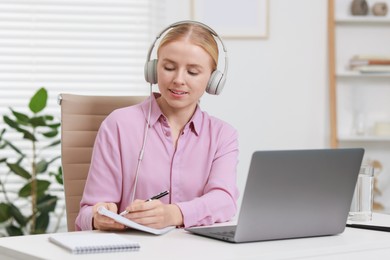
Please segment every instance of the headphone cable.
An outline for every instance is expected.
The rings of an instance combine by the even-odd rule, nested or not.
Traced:
[[[153,96],[152,88],[152,84],[150,84],[150,93],[149,108],[147,121],[145,127],[144,133],[144,137],[141,150],[140,149],[138,160],[136,169],[136,173],[134,183],[133,192],[131,198],[131,202],[133,202],[135,197],[135,194],[137,186],[138,178],[140,167],[141,161],[143,160],[144,150],[145,149],[148,132],[149,127],[150,129],[150,124],[152,105],[152,94]]]

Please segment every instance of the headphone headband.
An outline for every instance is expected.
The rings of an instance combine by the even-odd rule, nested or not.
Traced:
[[[218,95],[222,91],[224,84],[226,80],[226,76],[228,68],[228,62],[227,49],[219,35],[211,28],[207,25],[203,23],[196,21],[189,20],[185,20],[174,23],[170,25],[164,29],[158,34],[153,42],[150,47],[147,54],[147,61],[145,65],[145,71],[144,69],[145,77],[146,81],[152,84],[157,84],[157,73],[156,68],[157,64],[157,60],[150,60],[151,58],[152,52],[157,42],[162,35],[167,31],[171,29],[180,25],[187,24],[192,24],[200,26],[207,30],[215,37],[219,40],[222,46],[225,56],[225,65],[223,73],[222,73],[217,70],[214,71],[211,76],[207,86],[206,91],[211,94]]]

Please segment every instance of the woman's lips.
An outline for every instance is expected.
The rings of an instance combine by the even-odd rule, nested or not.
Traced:
[[[175,95],[177,95],[181,96],[186,94],[189,93],[184,91],[174,90],[170,89],[169,91]]]

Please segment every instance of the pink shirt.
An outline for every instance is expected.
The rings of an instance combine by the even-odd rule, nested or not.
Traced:
[[[164,203],[176,204],[182,212],[185,227],[211,224],[230,220],[235,214],[237,209],[238,189],[236,183],[236,172],[238,160],[238,135],[236,130],[228,124],[201,111],[198,105],[191,120],[186,125],[179,139],[175,150],[171,136],[171,130],[154,97],[153,96],[151,119],[143,159],[141,163],[135,198],[145,200],[165,190],[169,190],[170,194],[160,199]],[[92,206],[99,202],[112,202],[117,204],[119,212],[123,211],[130,203],[137,162],[144,136],[144,129],[149,109],[149,98],[140,104],[116,110],[109,115],[102,123],[95,141],[89,172],[80,206],[80,211],[76,221],[76,230],[92,230]]]

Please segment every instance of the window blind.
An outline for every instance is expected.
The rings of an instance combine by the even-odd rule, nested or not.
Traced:
[[[49,98],[46,112],[60,119],[60,108],[57,102],[57,98],[60,93],[67,93],[101,95],[145,95],[149,93],[149,85],[144,81],[143,72],[147,51],[153,39],[163,12],[164,1],[142,0],[1,0],[0,4],[0,115],[9,114],[11,107],[18,111],[28,113],[28,103],[30,98],[40,87],[44,87],[48,90]],[[20,134],[8,131],[7,138],[13,141],[18,147],[28,150],[30,144],[22,139]],[[21,186],[21,178],[10,174],[7,178],[7,189],[17,191]],[[12,150],[0,150],[0,158],[13,156]],[[0,164],[0,178],[4,178],[7,169]],[[60,154],[60,146],[46,153],[55,153]],[[61,188],[54,185],[53,190],[59,190],[58,194],[63,197]],[[0,130],[5,126],[1,115],[0,124]],[[0,194],[1,201],[5,198]]]

